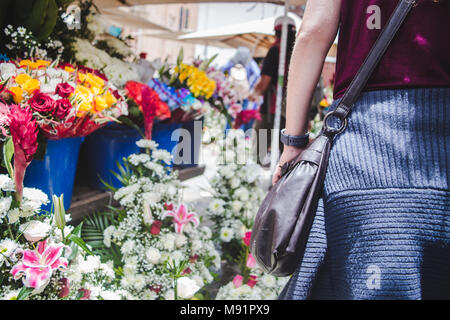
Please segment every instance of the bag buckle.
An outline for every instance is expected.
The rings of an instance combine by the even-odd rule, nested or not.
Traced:
[[[327,135],[333,135],[331,136],[337,135],[343,132],[346,128],[348,124],[348,120],[346,117],[342,118],[343,117],[333,111],[325,115],[323,122],[323,133]],[[340,127],[338,128],[328,126],[328,123],[327,123],[330,118],[330,117],[334,117],[340,121]]]

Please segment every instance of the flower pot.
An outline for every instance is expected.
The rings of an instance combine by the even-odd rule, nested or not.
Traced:
[[[74,138],[66,138],[58,140],[48,140],[46,151],[43,160],[33,160],[26,170],[24,181],[24,186],[40,189],[47,194],[50,200],[52,195],[59,196],[64,193],[64,205],[67,210],[70,207],[76,171],[80,146],[85,137],[76,137]],[[51,202],[47,205],[41,209],[50,211],[51,207]]]
[[[117,161],[123,166],[123,158],[135,153],[139,153],[140,149],[135,143],[142,138],[141,134],[135,129],[127,126],[115,124],[111,124],[95,132],[86,138],[83,148],[84,162],[86,173],[86,180],[90,187],[97,189],[107,189],[105,185],[102,183],[101,179],[116,188],[122,187],[121,182],[116,178],[112,172],[119,172],[117,165]]]
[[[203,118],[199,120],[194,120],[184,123],[182,127],[186,131],[180,134],[180,138],[176,154],[174,156],[174,163],[177,167],[182,168],[187,168],[194,167],[198,166],[199,162],[200,150],[202,139]],[[188,135],[186,144],[183,143],[184,135]],[[186,156],[184,156],[184,152],[188,152]],[[186,150],[187,147],[190,150]]]
[[[153,126],[152,135],[152,139],[159,144],[158,148],[163,149],[171,153],[175,157],[177,149],[177,145],[179,141],[180,134],[180,130],[177,130],[182,127],[182,123],[167,123],[155,122]]]

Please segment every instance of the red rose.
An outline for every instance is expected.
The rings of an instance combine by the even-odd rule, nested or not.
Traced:
[[[38,92],[34,94],[34,95],[29,101],[30,106],[33,111],[41,113],[49,112],[53,112],[53,111],[55,107],[55,100],[46,94],[39,92]]]
[[[160,285],[153,285],[155,286],[151,286],[150,289],[152,291],[156,293],[157,294],[159,294],[162,288],[162,286]]]
[[[58,295],[61,298],[67,297],[68,296],[70,291],[69,280],[66,278],[62,278],[61,280],[60,278],[61,289]]]
[[[67,99],[60,99],[55,102],[55,107],[53,111],[53,116],[55,116],[59,118],[60,119],[64,119],[69,113],[72,107],[72,106],[71,102]]]
[[[151,226],[150,233],[154,235],[159,235],[161,228],[162,223],[161,221],[155,220],[152,224]]]
[[[192,270],[188,267],[184,270],[183,270],[181,274],[183,275],[192,273]]]
[[[249,279],[247,283],[247,285],[253,288],[256,285],[258,281],[257,282],[257,277],[253,275],[250,275]]]
[[[67,83],[61,83],[56,86],[56,89],[55,93],[64,98],[68,98],[75,90],[72,86]]]
[[[191,263],[195,263],[198,259],[200,257],[196,254],[194,255],[189,258],[189,262]]]
[[[81,296],[80,300],[89,300],[90,298],[91,291],[88,289],[87,289],[81,288],[83,289],[79,289],[79,292],[83,294],[83,296]]]
[[[164,203],[164,209],[168,211],[173,211],[173,207],[174,208],[173,204],[170,204]]]

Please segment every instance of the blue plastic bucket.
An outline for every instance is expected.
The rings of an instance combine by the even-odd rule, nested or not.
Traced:
[[[83,137],[77,137],[75,138],[67,138],[59,140],[48,140],[45,156],[43,160],[33,160],[27,168],[24,180],[24,187],[38,188],[47,194],[50,200],[49,204],[41,208],[50,211],[51,207],[51,198],[53,194],[59,196],[64,193],[64,205],[67,210],[70,207],[74,184],[75,176],[76,172],[80,146],[84,139]]]
[[[169,152],[174,156],[175,156],[177,149],[177,145],[179,141],[180,132],[179,132],[182,125],[181,123],[167,123],[155,122],[153,126],[152,135],[152,139],[159,144],[158,149],[163,149]]]
[[[179,155],[179,159],[175,158],[175,165],[181,168],[187,168],[194,167],[198,166],[199,162],[200,150],[202,139],[203,118],[199,120],[194,120],[183,124],[182,128],[186,130],[189,135],[190,142],[190,146],[187,147],[191,149],[185,151],[186,146],[183,142],[183,134],[181,134],[179,141],[179,148],[176,153]],[[186,151],[190,156],[185,157],[189,159],[184,159],[184,152]]]
[[[136,129],[122,125],[113,124],[96,131],[87,137],[83,147],[83,154],[85,155],[84,164],[86,167],[87,176],[86,176],[89,186],[96,189],[107,189],[106,186],[102,183],[101,179],[116,188],[122,187],[122,185],[112,172],[118,172],[117,161],[123,166],[123,158],[135,153],[139,153],[140,149],[135,143],[142,138],[141,134]]]

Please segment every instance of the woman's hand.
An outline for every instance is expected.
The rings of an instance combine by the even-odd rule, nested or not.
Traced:
[[[272,178],[272,185],[276,184],[281,177],[281,166],[297,157],[305,148],[298,148],[291,146],[284,146],[284,149]]]

